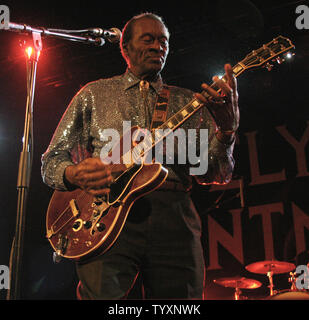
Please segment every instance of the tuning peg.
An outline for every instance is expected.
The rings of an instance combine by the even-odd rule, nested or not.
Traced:
[[[265,63],[267,64],[265,66],[268,71],[271,71],[273,67],[273,65],[269,63]]]

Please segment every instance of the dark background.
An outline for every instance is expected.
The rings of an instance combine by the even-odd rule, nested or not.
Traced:
[[[264,147],[265,155],[264,163],[270,172],[286,167],[289,181],[295,181],[296,172],[293,151],[280,157],[281,146],[266,137],[277,125],[287,125],[291,133],[300,139],[308,121],[309,39],[308,30],[298,30],[295,25],[296,16],[295,9],[299,4],[309,5],[309,1],[259,1],[255,0],[213,1],[187,1],[132,1],[120,2],[88,1],[81,4],[69,1],[46,3],[3,1],[10,9],[12,22],[29,24],[34,27],[81,29],[88,27],[121,28],[134,15],[148,10],[163,16],[171,34],[169,59],[162,75],[167,83],[199,91],[201,82],[210,82],[213,75],[222,73],[224,63],[229,62],[233,65],[244,58],[248,53],[279,35],[289,37],[296,46],[296,54],[291,61],[274,68],[271,73],[263,69],[243,74],[238,80],[240,98],[241,124],[239,130],[239,143],[235,148],[236,169],[235,176],[245,176],[245,187],[250,181],[244,133],[256,130],[262,133],[258,143]],[[43,37],[43,49],[39,61],[34,109],[34,159],[26,218],[25,245],[23,261],[23,282],[22,299],[75,299],[76,276],[73,263],[69,261],[53,264],[51,247],[45,237],[45,214],[52,192],[42,181],[40,174],[40,157],[47,147],[57,124],[71,99],[79,88],[90,81],[123,73],[126,68],[118,47],[109,43],[100,48],[78,43]],[[16,186],[19,156],[22,146],[26,92],[26,67],[24,54],[19,45],[20,40],[30,40],[27,36],[0,30],[0,172],[1,176],[0,193],[0,264],[8,266],[11,243],[14,235],[17,197]],[[297,184],[283,185],[287,193],[279,192],[271,200],[269,191],[279,186],[269,186],[248,192],[248,203],[256,205],[271,201],[281,201],[285,194],[291,196],[290,190],[296,190],[304,211],[308,205],[307,194],[308,179],[304,178]],[[203,189],[196,187],[194,199],[203,219],[207,208],[217,199],[220,193],[209,193],[208,186]],[[210,286],[210,297],[218,299],[230,297],[231,291]],[[251,238],[251,254],[245,263],[263,260],[263,256]],[[228,276],[235,261],[223,251],[222,256],[227,262],[224,266],[224,275]],[[225,202],[224,209],[232,209],[240,206],[233,200]],[[227,199],[234,197],[234,190],[224,194]],[[6,290],[0,290],[0,298],[5,299]],[[289,225],[281,225],[282,230],[289,231]],[[138,287],[132,297],[139,297]],[[205,249],[206,265],[208,255]],[[285,258],[279,253],[278,259]],[[212,280],[211,271],[208,282]]]

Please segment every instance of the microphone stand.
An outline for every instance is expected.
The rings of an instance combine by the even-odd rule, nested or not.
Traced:
[[[12,245],[10,259],[10,287],[7,296],[7,300],[15,300],[20,297],[21,281],[21,266],[23,249],[25,226],[25,216],[27,200],[30,182],[33,154],[33,107],[37,66],[40,53],[42,49],[42,43],[40,33],[32,32],[34,54],[29,53],[27,60],[27,95],[25,117],[23,141],[22,151],[20,155],[19,164],[17,184],[18,197],[17,198],[17,212],[15,234]]]
[[[10,286],[7,295],[7,300],[18,300],[21,296],[21,268],[23,253],[26,213],[27,199],[29,190],[32,165],[33,153],[33,107],[36,79],[37,67],[40,53],[42,49],[42,42],[41,35],[61,38],[66,40],[75,41],[102,46],[105,42],[103,38],[96,37],[96,38],[72,35],[65,32],[55,32],[42,28],[33,28],[30,26],[9,22],[9,31],[14,31],[27,33],[32,35],[34,54],[28,54],[27,63],[27,95],[25,117],[23,141],[22,151],[20,155],[18,172],[17,187],[18,194],[17,201],[17,211],[15,233],[12,244],[10,255]]]

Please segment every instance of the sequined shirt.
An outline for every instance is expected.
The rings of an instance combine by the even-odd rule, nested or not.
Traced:
[[[131,125],[149,129],[154,106],[163,84],[161,76],[154,82],[150,82],[146,108],[139,86],[140,80],[128,69],[124,74],[105,79],[100,79],[86,84],[73,98],[58,125],[46,152],[42,156],[42,165],[41,169],[43,181],[51,188],[64,191],[69,190],[63,179],[65,168],[70,165],[75,164],[90,156],[95,157],[100,157],[100,152],[103,146],[107,143],[104,136],[104,129],[109,128],[116,129],[121,136],[123,132],[123,121],[131,121]],[[219,141],[214,133],[216,128],[215,122],[205,107],[182,125],[185,130],[192,128],[203,128],[208,129],[208,169],[206,174],[197,177],[199,183],[207,184],[216,183],[224,184],[230,181],[234,165],[233,152],[234,142],[228,145]],[[170,93],[167,118],[171,116],[192,100],[194,94],[191,90],[169,85]],[[188,165],[175,165],[167,165],[169,171],[168,179],[181,181],[186,185],[190,184],[191,178],[187,170]]]

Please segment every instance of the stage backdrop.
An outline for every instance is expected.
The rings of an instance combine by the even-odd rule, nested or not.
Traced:
[[[244,267],[254,262],[269,260],[279,260],[293,263],[297,266],[308,263],[309,212],[307,187],[309,182],[308,161],[309,121],[298,122],[298,128],[285,125],[275,126],[268,130],[250,131],[240,134],[238,138],[235,157],[237,161],[235,178],[226,186],[211,186],[207,192],[199,189],[199,202],[203,205],[208,204],[211,197],[210,207],[200,210],[204,224],[204,242],[207,265],[206,299],[216,298],[231,295],[232,290],[220,288],[212,283],[214,279],[239,275],[259,280],[263,285],[259,290],[247,290],[246,295],[250,297],[262,296],[268,294],[266,275],[259,275],[248,272]],[[289,274],[274,275],[274,282],[277,290],[288,289],[292,285],[288,282]],[[203,197],[206,203],[200,202]]]

